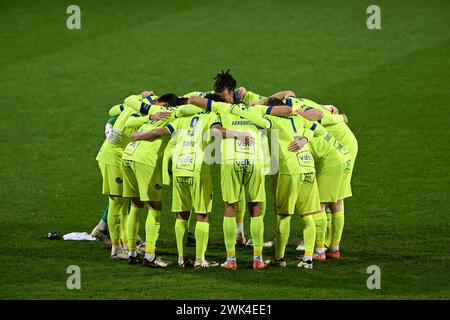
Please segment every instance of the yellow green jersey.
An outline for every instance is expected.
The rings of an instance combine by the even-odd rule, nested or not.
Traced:
[[[158,97],[156,96],[152,96],[144,97],[140,95],[133,95],[126,98],[124,103],[116,105],[111,108],[110,107],[109,114],[111,116],[117,116],[121,114],[124,110],[124,104],[125,104],[132,108],[137,112],[140,112],[144,110],[143,114],[148,114],[148,110],[149,108],[148,106],[147,111],[144,111],[146,109],[144,107],[141,111],[141,107],[145,104],[149,106],[154,105]]]
[[[160,157],[163,153],[166,145],[170,137],[166,135],[166,137],[150,140],[140,140],[133,142],[129,142],[123,151],[122,159],[126,160],[130,160],[150,166],[155,167],[157,164]],[[168,123],[174,119],[175,115],[173,112],[169,118],[160,120],[151,120],[146,116],[144,122],[136,132],[140,133],[163,127]]]
[[[142,116],[139,112],[141,108],[141,104],[153,102],[154,97],[149,97],[145,98],[139,95],[140,96],[130,96],[139,101],[138,106],[135,104],[131,104],[127,103],[130,97],[126,98],[124,104],[118,105],[112,108],[119,108],[120,112],[112,128],[117,131],[121,132],[122,138],[118,144],[111,144],[107,138],[102,145],[96,158],[97,161],[110,165],[120,167],[123,150],[127,145],[129,143],[131,134],[135,129],[131,127],[127,127],[126,124],[129,118],[137,118]],[[158,112],[155,108],[152,111]],[[147,112],[151,109],[147,108]],[[110,115],[112,113],[110,109]]]
[[[123,103],[121,104],[116,105],[109,109],[109,112],[108,112],[111,117],[118,117],[123,110],[124,110],[124,106]]]
[[[207,109],[219,113],[222,127],[229,130],[249,133],[254,139],[254,143],[251,144],[242,142],[240,139],[223,137],[221,144],[222,160],[222,164],[229,163],[231,164],[237,161],[250,164],[257,163],[265,165],[268,160],[267,156],[268,150],[268,146],[266,133],[257,126],[251,121],[241,116],[233,114],[231,111],[231,107],[238,107],[247,110],[251,113],[258,113],[260,114],[264,112],[262,108],[249,108],[243,103],[232,105],[220,102],[214,102],[209,99]]]
[[[274,130],[278,130],[279,174],[292,174],[314,173],[315,169],[314,159],[312,155],[308,144],[304,145],[302,149],[297,152],[288,151],[289,144],[293,141],[302,139],[304,136],[309,142],[314,134],[313,131],[317,125],[297,115],[292,115],[289,117],[267,116],[265,117],[272,122],[272,134],[274,134]]]
[[[156,166],[158,160],[163,153],[166,145],[170,138],[169,136],[160,139],[148,140],[141,140],[128,143],[123,152],[122,159],[130,160],[151,166]],[[130,118],[126,123],[127,129],[133,129],[139,127],[138,131],[139,133],[166,126],[170,122],[179,117],[198,113],[201,109],[192,105],[185,105],[178,107],[165,107],[157,105],[152,105],[149,111],[152,114],[159,112],[169,111],[171,114],[169,118],[160,120],[152,120],[147,116]]]
[[[255,93],[251,91],[247,91],[245,95],[242,100],[246,105],[250,105],[253,102],[259,101],[260,100],[264,98],[266,98],[265,97],[259,94]]]
[[[327,130],[320,124],[316,123],[317,126],[315,131],[315,135],[313,139],[309,143],[311,151],[317,163],[318,162],[334,162],[338,158],[342,158],[348,168],[351,166],[352,158],[348,149],[341,143]]]
[[[293,111],[301,109],[305,111],[312,109],[317,109],[323,111],[323,118],[317,122],[321,123],[323,126],[327,126],[344,122],[344,117],[340,114],[332,114],[328,109],[321,105],[311,100],[303,98],[297,98],[289,97],[284,100],[288,106],[292,107]]]
[[[238,94],[236,90],[233,93],[233,103],[238,104],[236,103],[243,102],[247,105],[250,105],[250,103],[261,100],[261,99],[266,98],[265,97],[251,91],[247,91],[245,95],[242,100],[240,99]],[[188,98],[194,96],[204,97],[209,93],[214,93],[214,91],[208,91],[204,92],[200,91],[193,91],[182,96]]]
[[[237,91],[234,91],[233,94],[233,103],[236,104],[242,102],[246,104],[246,105],[250,105],[250,103],[263,99],[264,97],[258,94],[248,90],[242,99],[240,99],[238,94]]]
[[[321,110],[323,113],[323,118],[317,122],[327,129],[326,130],[348,149],[353,158],[356,158],[357,150],[357,142],[356,138],[351,130],[345,122],[343,114],[333,114],[326,108],[322,105],[318,104],[312,100],[301,98],[287,98],[286,103],[293,108],[293,111],[300,109],[300,108],[306,111],[312,108]]]
[[[204,161],[204,150],[210,139],[210,128],[216,124],[220,124],[220,117],[215,113],[203,112],[187,117],[177,118],[165,126],[172,135],[175,144],[172,155],[172,172],[174,176],[194,176],[202,174],[209,167]]]

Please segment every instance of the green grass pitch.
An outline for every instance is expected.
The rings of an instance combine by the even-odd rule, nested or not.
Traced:
[[[390,299],[449,299],[449,199],[450,3],[446,1],[330,1],[236,1],[30,1],[2,1],[0,5],[0,139],[1,143],[0,236],[0,299]],[[343,260],[315,264],[312,273],[296,268],[295,246],[300,237],[298,216],[294,219],[287,254],[288,267],[282,270],[273,268],[259,272],[251,270],[251,250],[238,249],[240,268],[236,273],[223,270],[151,270],[112,261],[99,242],[48,241],[41,238],[55,228],[63,232],[90,231],[98,221],[107,200],[101,193],[101,175],[94,158],[104,138],[103,130],[109,108],[127,96],[148,88],[160,93],[171,91],[180,94],[195,90],[210,90],[216,72],[230,67],[239,84],[258,93],[267,94],[284,89],[294,89],[299,96],[336,105],[349,116],[349,124],[360,142],[353,182],[354,196],[346,202],[346,224],[342,246]],[[213,173],[216,192],[210,232],[209,258],[220,261],[225,258],[222,228],[222,208],[217,167]],[[164,213],[158,245],[166,259],[176,260],[174,217],[170,210],[171,190],[164,190]],[[81,30],[66,29],[67,6],[75,3],[81,7]],[[366,9],[371,3],[381,7],[381,30],[368,30]],[[66,269],[70,264],[81,267],[81,290],[68,290]],[[369,290],[366,284],[370,264],[381,267],[381,290]],[[266,240],[274,235],[274,213],[269,210],[266,217]],[[274,199],[268,192],[269,209]]]

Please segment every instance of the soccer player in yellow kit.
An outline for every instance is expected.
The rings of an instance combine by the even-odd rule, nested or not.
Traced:
[[[297,210],[302,218],[304,230],[303,230],[305,242],[305,254],[302,261],[297,266],[301,268],[312,269],[312,257],[314,248],[316,233],[316,229],[314,219],[320,212],[320,203],[319,192],[315,176],[315,169],[314,160],[308,147],[308,142],[312,137],[314,133],[309,133],[308,124],[303,118],[295,115],[288,118],[276,117],[268,117],[273,123],[273,128],[279,129],[279,153],[280,157],[279,166],[279,171],[276,196],[277,211],[277,222],[275,244],[275,257],[273,264],[281,266],[285,266],[284,253],[287,242],[289,238],[290,228],[290,220],[293,213]]]
[[[212,196],[213,192],[209,165],[204,160],[204,150],[210,139],[210,130],[221,135],[237,137],[243,141],[251,136],[241,132],[234,132],[224,129],[220,124],[220,119],[216,113],[202,112],[191,116],[178,118],[161,128],[134,135],[133,139],[153,139],[162,137],[172,134],[175,142],[172,153],[173,193],[172,210],[177,216],[175,228],[179,258],[177,263],[181,267],[185,267],[185,245],[189,218],[192,207],[197,215],[197,221],[195,230],[196,246],[196,259],[193,268],[205,268],[218,265],[207,262],[205,256],[209,235],[209,215],[212,209]]]
[[[308,146],[308,142],[314,135],[313,131],[317,125],[296,115],[288,117],[280,117],[269,115],[265,117],[272,123],[272,130],[278,130],[279,137],[278,146],[271,145],[278,148],[279,156],[279,172],[276,195],[277,219],[275,246],[275,258],[270,262],[274,265],[285,267],[284,252],[289,237],[291,216],[297,210],[301,216],[303,221],[304,234],[306,249],[303,259],[297,266],[301,268],[312,269],[313,252],[315,243],[316,229],[313,216],[320,213],[320,199],[316,181],[314,160]],[[284,105],[280,100],[269,99],[269,105],[266,114],[270,114],[272,109]],[[237,108],[233,108],[232,112],[247,119],[249,113],[256,107],[250,107],[248,112],[243,112]]]
[[[324,244],[326,243],[329,248],[326,254],[329,258],[340,258],[339,243],[342,235],[343,225],[343,199],[351,195],[350,181],[353,168],[354,155],[356,157],[357,145],[356,139],[347,126],[346,129],[343,124],[347,121],[345,115],[332,114],[339,111],[333,106],[322,106],[308,99],[297,99],[293,93],[289,91],[283,91],[270,96],[282,99],[298,113],[307,119],[312,121],[317,120],[319,124],[322,123],[325,128],[333,128],[333,131],[347,141],[343,144],[339,139],[319,125],[315,131],[316,133],[321,132],[320,137],[314,138],[310,143],[313,154],[317,159],[318,169],[317,176],[322,205],[322,214],[314,215],[317,231],[315,260],[325,260],[325,251]],[[324,228],[325,219],[325,204],[330,212],[328,216],[328,229]],[[345,143],[353,145],[353,152],[346,148]],[[268,98],[261,100],[255,103],[267,103]],[[334,220],[335,224],[331,223]],[[325,240],[325,233],[327,236]]]
[[[255,143],[244,143],[240,140],[226,137],[222,140],[221,183],[222,195],[225,205],[223,225],[224,235],[227,252],[227,261],[220,266],[233,270],[237,269],[237,263],[235,250],[236,238],[236,221],[235,217],[237,205],[242,188],[247,192],[246,198],[249,202],[249,209],[251,217],[251,232],[255,240],[253,265],[254,269],[261,269],[267,266],[263,260],[262,255],[262,247],[264,227],[263,218],[261,211],[261,202],[265,201],[264,175],[262,173],[263,166],[259,161],[261,157],[260,150],[260,139],[258,129],[252,122],[242,119],[229,113],[219,112],[221,116],[222,126],[228,130],[244,131],[255,136]],[[209,99],[194,96],[189,99],[189,103],[204,107],[211,111],[213,106],[216,108],[221,106]]]
[[[304,113],[310,111],[314,112],[319,111],[317,119],[320,124],[327,130],[326,134],[319,138],[313,140],[311,143],[316,158],[321,158],[318,162],[320,166],[319,171],[319,190],[321,194],[321,202],[328,205],[331,211],[330,215],[329,224],[331,223],[326,241],[329,248],[325,255],[332,259],[340,259],[340,253],[339,246],[344,226],[344,205],[343,200],[352,195],[350,183],[354,166],[354,162],[357,155],[358,146],[356,138],[346,123],[348,121],[345,115],[335,114],[331,113],[338,110],[332,106],[323,106],[318,104],[313,101],[306,99],[287,98],[285,101],[300,113],[307,117]],[[325,259],[324,249],[319,251],[316,259],[321,260]],[[331,159],[335,160],[330,162]]]
[[[122,167],[124,175],[124,197],[132,198],[128,224],[128,237],[130,242],[136,238],[139,225],[139,217],[143,207],[144,203],[148,203],[148,213],[146,221],[146,246],[143,266],[148,267],[167,267],[167,263],[156,257],[155,254],[156,242],[159,236],[161,212],[162,164],[162,156],[166,145],[169,139],[165,138],[150,140],[139,140],[131,141],[124,150],[122,158]],[[132,118],[127,121],[126,126],[130,128],[134,128],[139,127],[137,134],[133,135],[134,139],[144,133],[151,130],[163,127],[175,118],[175,111],[183,115],[182,110],[170,108],[181,104],[180,99],[176,96],[172,94],[167,94],[158,98],[155,102],[159,114],[168,114],[168,117],[161,118],[153,121],[147,117],[140,117]],[[136,264],[140,262],[135,248],[130,246],[129,253],[129,264]],[[139,97],[131,96],[124,101],[132,105],[139,105]],[[192,113],[196,113],[198,108],[195,109]]]
[[[351,163],[351,157],[348,151],[330,134],[319,123],[313,123],[314,129],[315,137],[310,140],[309,145],[312,154],[315,160],[316,171],[316,178],[320,197],[321,207],[321,211],[313,216],[316,227],[315,252],[313,256],[313,260],[325,260],[325,245],[327,226],[327,222],[325,212],[325,205],[335,202],[339,199],[339,194],[345,174],[348,174]],[[291,97],[289,101],[290,105],[296,113],[300,113],[306,118],[312,119],[318,115],[314,110],[308,110],[310,107],[296,103],[292,104],[292,101],[296,101],[300,100]],[[270,98],[267,103],[273,105],[285,105],[282,100],[275,98]],[[302,107],[307,110],[303,111]]]
[[[104,240],[106,235],[107,225],[108,206],[107,205],[102,216],[99,222],[91,232],[92,236],[98,238],[96,239]],[[112,130],[112,128],[118,116],[111,116],[113,117],[109,118],[105,126],[105,134],[106,138],[108,138]]]
[[[132,198],[128,222],[127,231],[130,245],[129,248],[128,258],[129,264],[136,264],[140,262],[137,256],[136,247],[136,240],[138,232],[140,216],[143,206],[143,201],[148,202],[148,216],[146,224],[146,256],[149,249],[154,258],[149,260],[156,266],[160,263],[163,267],[168,266],[161,260],[155,261],[155,246],[161,212],[160,193],[161,185],[160,181],[161,172],[158,160],[158,151],[162,152],[164,146],[161,140],[153,146],[153,150],[143,142],[142,143],[130,141],[125,148],[122,155],[122,168],[124,179],[124,185],[123,196],[127,198]],[[131,96],[124,100],[126,103],[134,108],[149,109],[156,112],[167,111],[164,107],[175,106],[177,103],[177,96],[173,94],[166,94],[157,99],[150,100],[146,103],[138,96]],[[128,130],[135,131],[137,127],[141,130],[147,126],[151,127],[157,127],[169,121],[169,117],[153,120],[148,117],[137,117],[128,119],[125,124]],[[156,230],[156,236],[153,231],[151,238],[147,229]],[[147,151],[145,147],[149,147]]]
[[[134,115],[140,115],[135,112],[147,114],[148,110],[130,107],[125,103],[111,107],[110,112],[111,116],[117,115],[118,116],[114,124],[110,130],[96,158],[100,167],[103,179],[102,193],[109,196],[108,213],[108,227],[110,234],[112,247],[111,252],[112,259],[128,259],[126,250],[128,245],[128,238],[126,232],[126,223],[129,204],[129,200],[122,197],[123,191],[123,177],[121,167],[121,160],[123,149],[127,144],[132,130],[128,130],[125,126],[127,119]],[[145,91],[139,96],[141,100],[145,99],[151,101],[154,97],[151,96],[152,92]],[[121,234],[123,247],[120,246]]]
[[[236,245],[242,245],[253,246],[253,242],[252,238],[247,240],[245,236],[244,225],[244,220],[245,216],[246,206],[245,192],[242,192],[237,206],[236,217]],[[243,86],[233,92],[233,104],[241,101],[247,105],[248,107],[252,102],[257,101],[263,98],[262,96],[256,93],[246,90]],[[222,96],[225,95],[225,101],[230,101],[230,95],[226,91],[222,91]],[[263,202],[261,210],[264,216],[266,209],[266,202]],[[265,246],[265,244],[262,245]]]
[[[213,91],[206,92],[200,91],[195,91],[185,94],[184,97],[190,97],[195,96],[204,97],[209,93],[215,93],[219,95],[224,102],[232,104],[244,103],[244,104],[249,105],[264,98],[264,97],[259,94],[247,90],[243,87],[235,88],[237,86],[237,82],[231,74],[229,69],[225,72],[223,71],[217,74],[214,80],[216,80],[213,86]],[[253,246],[253,242],[252,238],[246,240],[244,229],[244,219],[246,208],[245,190],[240,194],[236,212],[236,245],[242,245]],[[264,214],[266,209],[266,202],[264,201],[261,206],[262,213]],[[225,88],[223,84],[224,80],[229,82],[230,89]],[[271,246],[272,242],[264,243],[264,246]]]
[[[247,132],[253,136],[254,142],[244,143],[240,140],[226,137],[222,140],[221,183],[222,195],[225,205],[223,227],[225,244],[227,252],[227,261],[220,265],[226,269],[237,270],[237,263],[235,251],[236,239],[236,209],[243,189],[246,194],[245,198],[248,202],[251,219],[250,229],[254,242],[253,269],[262,269],[268,266],[263,260],[262,255],[264,227],[261,205],[265,200],[265,192],[264,179],[266,164],[264,160],[268,161],[265,152],[264,139],[262,134],[254,123],[231,113],[231,107],[246,108],[246,104],[238,104],[232,105],[227,103],[217,102],[197,96],[190,97],[188,102],[218,113],[221,117],[222,126],[228,130]],[[234,92],[233,81],[226,77],[221,81],[228,92]],[[290,108],[286,107],[287,112],[291,112]]]
[[[223,69],[221,73],[216,74],[215,80],[216,80],[213,86],[213,91],[206,92],[200,91],[194,91],[186,94],[183,96],[188,98],[194,96],[204,97],[210,93],[215,93],[219,95],[224,102],[236,104],[242,102],[248,105],[253,102],[262,99],[262,96],[251,91],[247,91],[244,87],[240,87],[236,90],[234,89],[238,83],[233,77],[229,69],[224,73]],[[253,242],[251,237],[247,243],[244,230],[244,219],[246,208],[245,192],[243,191],[240,195],[236,211],[236,245],[248,245],[252,246]],[[225,90],[223,83],[223,79],[228,80],[233,87],[233,90]],[[262,212],[265,213],[266,203],[262,202]]]
[[[225,73],[222,69],[221,73],[216,74],[215,80],[216,80],[213,86],[214,93],[218,94],[224,102],[232,104],[244,103],[248,106],[251,102],[257,101],[263,98],[261,95],[248,91],[243,87],[241,87],[236,90],[237,82],[228,69]],[[244,230],[244,220],[246,208],[246,202],[245,193],[243,190],[240,195],[236,210],[236,244],[241,245],[247,245],[252,246],[253,244],[252,237],[247,241]],[[264,201],[261,205],[261,211],[264,216],[266,208],[266,202]],[[265,144],[268,145],[267,140]],[[227,81],[228,83],[224,85]]]
[[[220,90],[220,77],[225,76],[229,77],[235,81],[231,74],[229,73],[230,69],[226,72],[222,72],[221,74],[217,74],[215,78],[216,82],[213,87],[213,91],[206,92],[200,91],[195,91],[188,93],[183,96],[188,98],[194,96],[204,97],[209,94],[213,93],[217,93],[221,96],[221,100],[226,101],[229,103],[238,103],[242,101],[248,105],[250,102],[261,99],[262,97],[252,92],[248,91],[242,87],[232,91],[233,92],[223,91],[219,92]],[[246,239],[244,231],[244,217],[246,209],[245,192],[242,192],[239,201],[237,205],[236,216],[236,245],[246,245]],[[263,203],[263,213],[265,208],[264,209],[265,205]]]

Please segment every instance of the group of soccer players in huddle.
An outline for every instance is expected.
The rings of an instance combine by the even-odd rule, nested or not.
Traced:
[[[246,242],[243,225],[245,210],[249,212],[254,269],[265,269],[268,265],[286,267],[284,253],[289,238],[291,216],[298,211],[302,221],[304,252],[298,264],[299,268],[313,269],[313,260],[340,259],[339,245],[344,227],[344,199],[352,195],[350,184],[358,146],[356,138],[347,124],[348,118],[332,105],[321,105],[304,98],[297,98],[293,91],[284,91],[265,97],[237,86],[237,82],[228,71],[217,74],[212,92],[192,92],[181,97],[171,93],[156,96],[152,90],[127,97],[122,104],[112,107],[109,112],[111,117],[106,126],[106,138],[97,156],[103,179],[103,194],[109,196],[107,222],[101,221],[92,234],[97,235],[108,227],[111,240],[111,259],[128,260],[129,264],[141,263],[146,267],[167,268],[168,262],[155,255],[160,226],[162,185],[173,185],[172,212],[176,213],[175,232],[178,254],[178,267],[184,267],[192,262],[195,268],[208,268],[220,264],[205,259],[209,236],[209,216],[212,210],[213,186],[210,165],[220,163],[221,192],[224,204],[223,232],[227,258],[220,266],[232,270],[238,269],[235,246]],[[271,177],[275,190],[276,230],[273,244],[275,250],[273,259],[263,260],[264,234],[264,216],[266,212],[265,177]],[[186,257],[186,244],[190,216],[192,211],[196,214],[195,236],[196,258],[192,261]],[[145,226],[145,244],[140,244],[138,234],[140,218],[143,211],[148,211]]]

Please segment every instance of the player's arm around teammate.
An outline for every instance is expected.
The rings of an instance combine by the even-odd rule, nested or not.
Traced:
[[[252,101],[250,104],[250,106],[259,105],[268,105],[268,102],[270,98],[275,98],[281,100],[283,100],[289,97],[296,97],[295,92],[294,92],[290,90],[285,90],[287,91],[282,91],[275,93],[268,97],[260,99],[261,100]]]
[[[299,117],[294,116],[287,118],[268,116],[270,123],[274,122],[276,129],[281,131],[279,135],[280,155],[281,153],[280,166],[282,173],[278,176],[277,196],[277,206],[284,201],[280,197],[286,198],[292,188],[291,183],[293,180],[303,182],[303,176],[299,176],[297,162],[291,160],[292,154],[286,152],[303,153],[298,157],[298,162],[306,163],[307,159],[311,160],[309,149],[302,151],[301,150],[308,142],[312,137],[314,133],[310,130],[303,130],[310,127],[311,123],[306,123]],[[282,266],[286,265],[284,258],[285,245],[289,236],[287,228],[290,225],[291,209],[285,205],[287,212],[278,212],[277,219],[276,255],[272,262],[275,265]],[[291,108],[287,106],[279,99],[271,97],[265,102],[271,106],[254,106],[247,109],[233,108],[232,111],[235,114],[255,122],[258,115],[261,119],[263,115],[279,114],[276,108],[287,108],[289,111],[288,116],[292,112]],[[305,234],[308,239],[307,241],[309,250],[306,255],[305,261],[311,261],[312,251],[314,248],[314,238],[311,238],[313,227],[311,223],[311,215],[316,222],[319,212],[309,212],[309,208],[303,207],[300,212],[305,223]],[[304,172],[314,179],[314,163],[312,163],[312,172]],[[314,194],[314,186],[311,190],[301,191],[307,195]],[[323,216],[322,230],[325,231],[326,223],[325,216]],[[308,184],[304,183],[303,188],[300,186],[294,186],[294,188],[303,189],[307,188]],[[287,175],[289,165],[295,174]],[[313,266],[303,261],[301,265],[305,267]],[[300,197],[294,191],[294,197]],[[316,208],[320,209],[320,205]],[[299,170],[302,172],[306,170]]]
[[[355,159],[357,152],[357,144],[356,139],[347,125],[348,119],[345,114],[339,114],[337,109],[333,106],[323,106],[318,104],[311,100],[305,99],[294,99],[288,98],[286,102],[293,107],[294,110],[302,110],[306,113],[314,110],[318,110],[322,113],[322,117],[317,121],[323,125],[324,134],[317,138],[314,138],[311,145],[316,157],[322,153],[319,163],[318,178],[318,183],[322,206],[322,210],[327,210],[327,227],[325,244],[329,248],[324,255],[322,248],[316,248],[315,258],[320,260],[324,260],[326,254],[326,258],[339,259],[340,257],[339,244],[342,236],[344,225],[344,198],[352,196],[350,183]]]
[[[162,185],[161,176],[161,156],[167,141],[162,139],[158,139],[153,142],[147,141],[130,141],[124,150],[122,158],[122,166],[124,178],[124,197],[132,198],[132,200],[128,222],[128,236],[130,244],[135,244],[135,240],[139,229],[139,218],[145,203],[148,205],[148,213],[146,221],[146,242],[145,255],[143,263],[144,267],[166,267],[167,263],[156,257],[155,253],[156,243],[159,236],[160,221],[161,215],[161,189]],[[178,97],[173,94],[167,94],[153,100],[151,106],[144,102],[139,102],[140,108],[152,112],[155,107],[158,111],[162,108],[176,106],[178,102]],[[164,126],[172,118],[162,118],[158,120],[151,120],[147,117],[142,117],[146,119],[140,128],[138,132],[143,132]],[[128,259],[130,264],[136,264],[141,261],[137,256],[136,248],[130,246],[129,255]],[[137,102],[127,100],[126,103],[135,103]]]
[[[219,120],[213,114],[202,112],[204,113],[178,118],[164,127],[131,136],[133,141],[159,138],[170,134],[176,143],[173,150],[172,170],[173,174],[173,193],[172,210],[176,216],[175,231],[178,253],[178,266],[183,269],[188,261],[186,255],[186,239],[188,232],[188,223],[192,207],[196,214],[197,221],[195,230],[196,246],[196,256],[194,268],[206,268],[217,265],[206,260],[205,256],[209,235],[209,217],[212,207],[212,184],[210,179],[209,168],[203,160],[205,146],[209,139],[207,132],[211,129],[220,131]]]
[[[308,142],[313,135],[312,130],[308,129],[301,117],[294,115],[288,118],[268,116],[273,123],[273,128],[279,130],[279,136],[278,145],[280,157],[279,166],[279,171],[276,195],[277,217],[277,222],[275,244],[275,256],[271,264],[284,267],[286,264],[284,257],[285,249],[290,233],[290,221],[293,214],[296,210],[300,215],[304,224],[302,224],[306,250],[301,262],[298,265],[298,267],[312,269],[312,258],[314,249],[316,233],[316,228],[314,220],[314,215],[320,213],[320,202],[315,175],[315,167],[314,160],[308,146]]]
[[[223,128],[227,130],[246,132],[255,137],[255,142],[248,141],[243,143],[238,139],[231,139],[227,137],[222,140],[222,159],[221,172],[222,194],[225,206],[224,211],[224,236],[227,253],[227,260],[221,267],[233,270],[237,268],[237,263],[235,251],[236,239],[236,217],[237,206],[242,189],[246,190],[249,211],[251,218],[250,228],[254,242],[253,269],[261,269],[267,266],[262,257],[264,226],[261,205],[265,200],[264,178],[260,155],[261,145],[258,128],[250,121],[244,120],[230,112],[232,105],[216,101],[224,100],[215,93],[204,98],[200,97],[190,97],[189,102],[211,111],[217,112],[221,115]],[[226,89],[228,96],[232,93],[234,88],[231,83]]]

